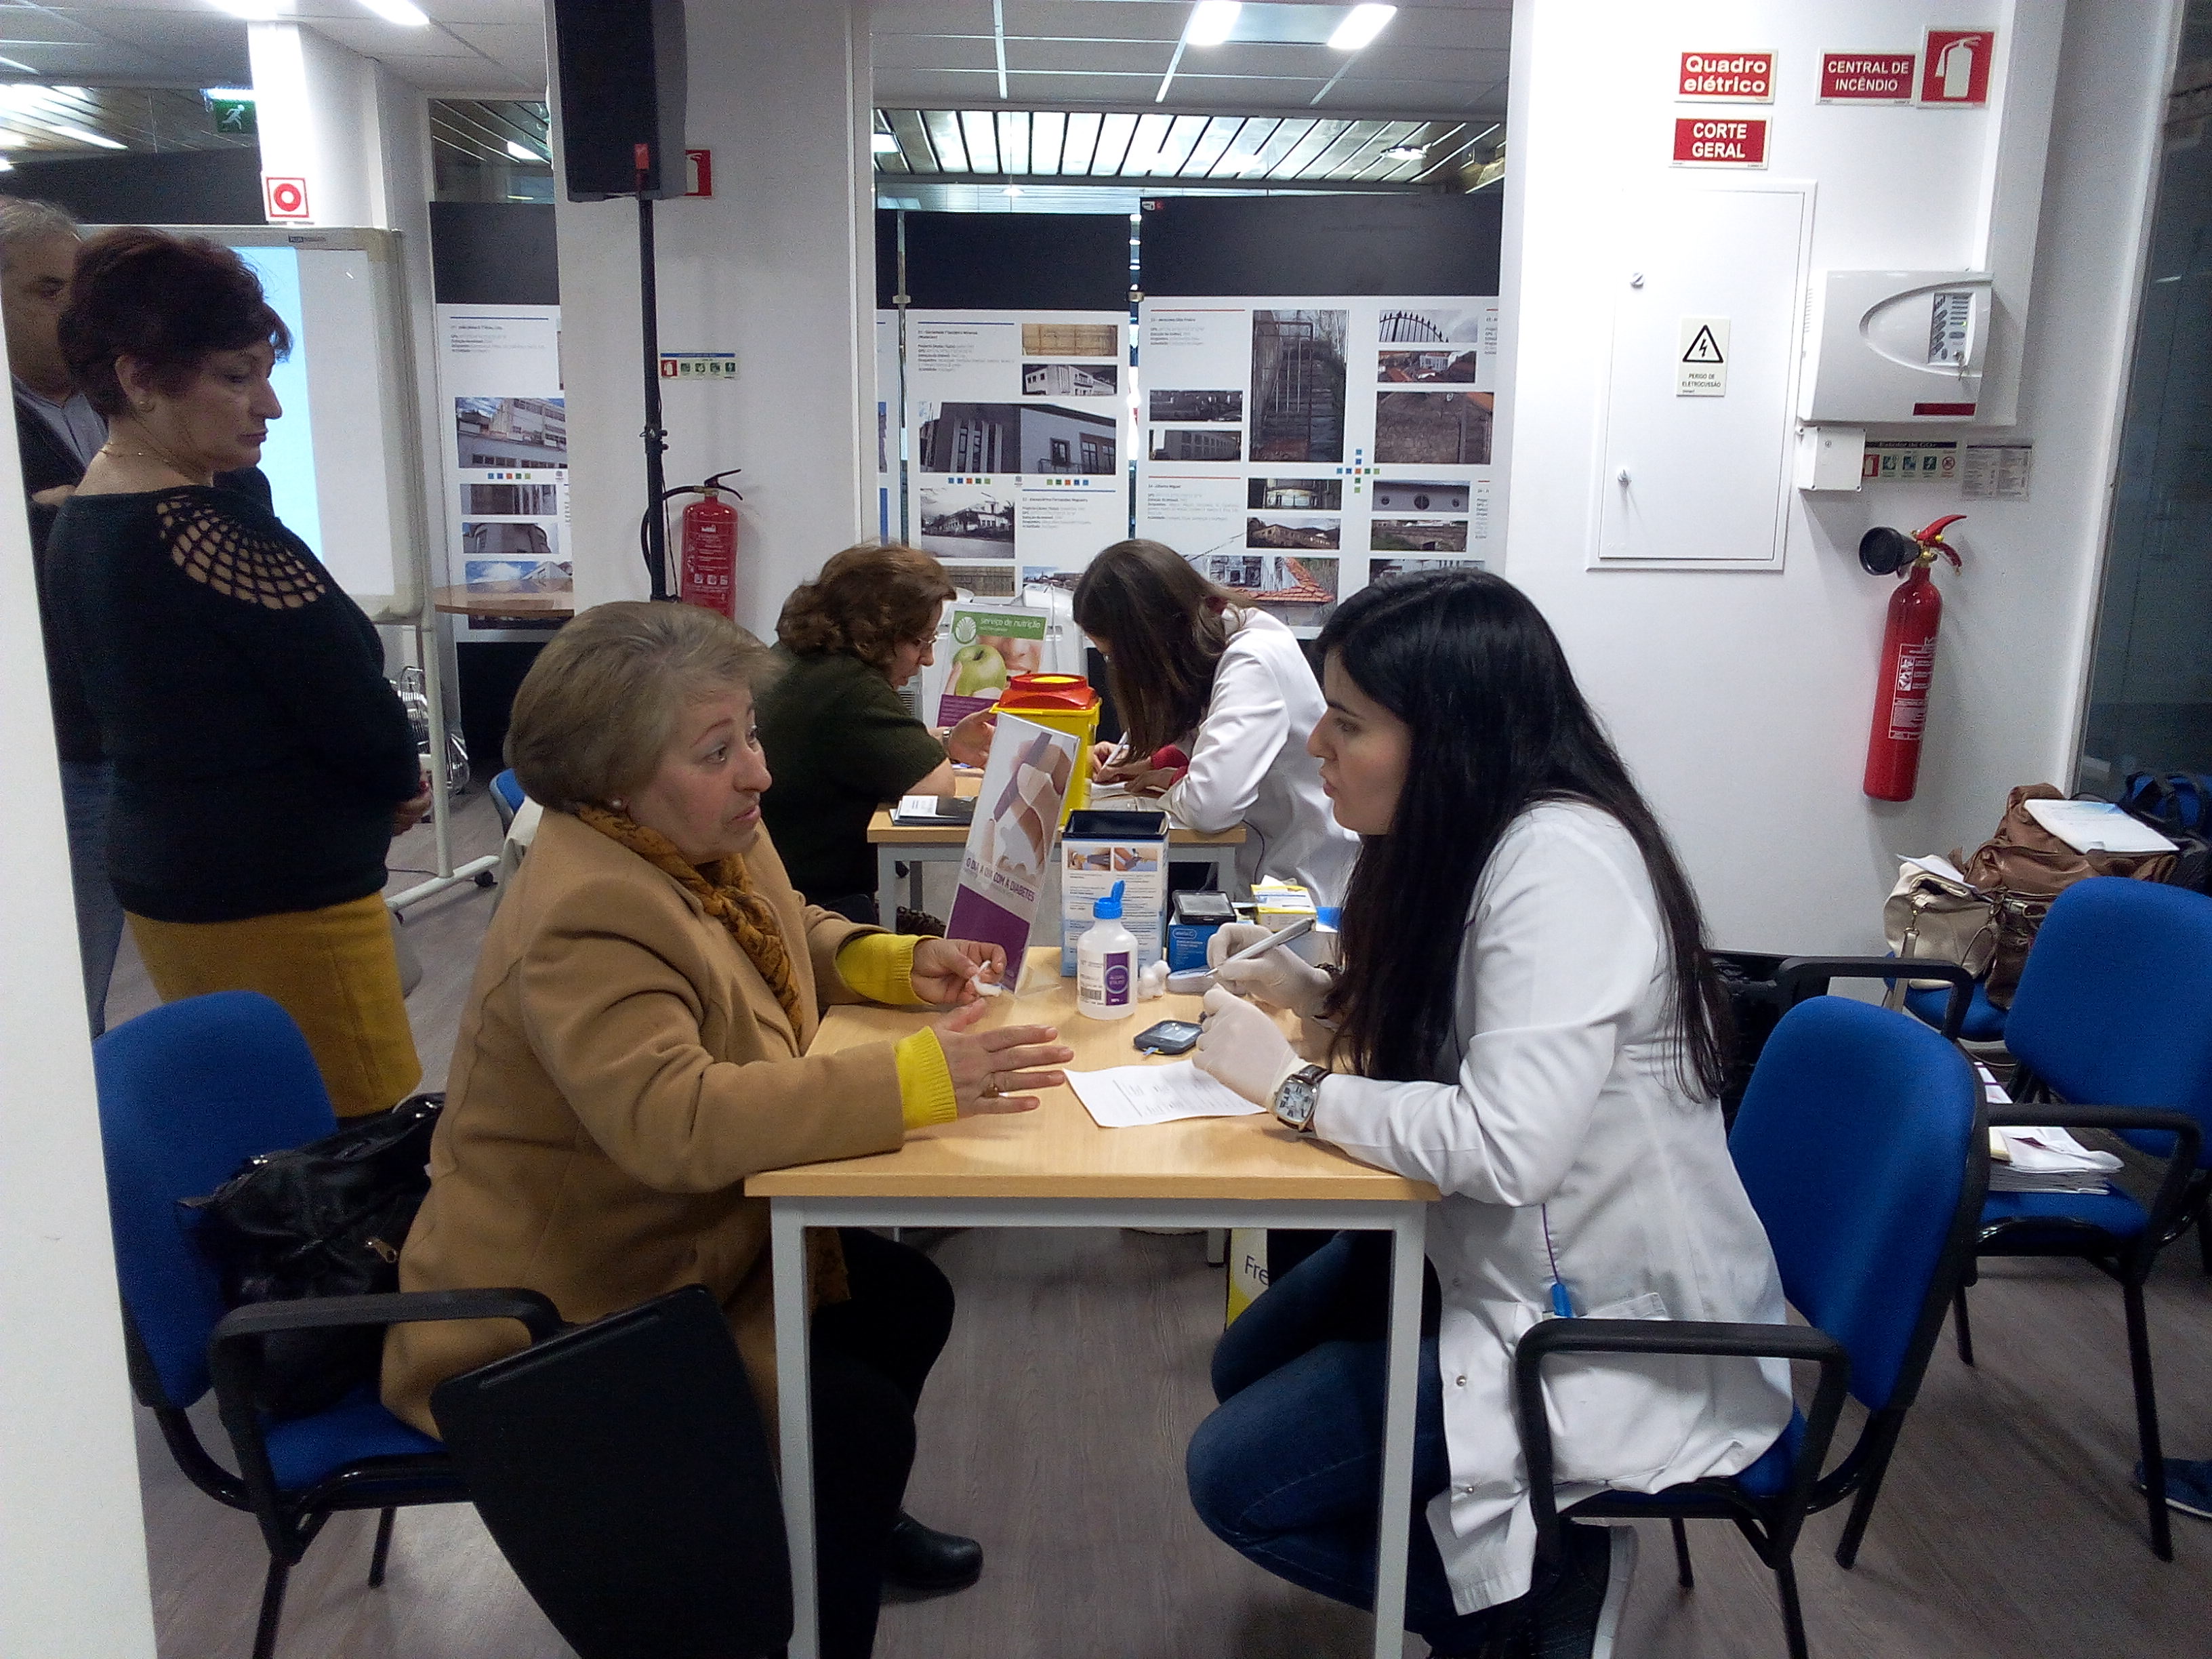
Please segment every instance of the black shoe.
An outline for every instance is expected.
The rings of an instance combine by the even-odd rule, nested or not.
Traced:
[[[929,1528],[902,1510],[891,1530],[884,1555],[884,1577],[887,1583],[907,1589],[942,1593],[964,1589],[978,1581],[982,1567],[982,1549],[977,1540]]]

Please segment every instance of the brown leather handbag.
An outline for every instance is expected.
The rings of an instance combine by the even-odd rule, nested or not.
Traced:
[[[2017,787],[2010,792],[2006,811],[1995,835],[1964,861],[1953,855],[1971,884],[1994,898],[1997,906],[1996,938],[1987,980],[1988,1000],[2000,1007],[2008,1007],[2036,931],[2053,899],[2073,883],[2095,875],[2163,882],[2170,879],[2176,860],[2173,853],[2077,852],[2043,827],[2026,808],[2029,799],[2067,799],[2064,791],[2047,783]]]

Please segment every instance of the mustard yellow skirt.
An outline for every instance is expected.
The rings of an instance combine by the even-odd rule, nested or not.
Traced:
[[[165,1003],[224,990],[251,990],[268,995],[289,1012],[307,1039],[338,1117],[357,1116],[388,1109],[405,1097],[421,1079],[422,1069],[407,1018],[388,910],[380,896],[316,910],[210,923],[169,923],[129,913],[128,925],[155,988]]]

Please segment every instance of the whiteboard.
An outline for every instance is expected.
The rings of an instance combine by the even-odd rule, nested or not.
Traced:
[[[398,233],[376,229],[175,226],[160,228],[175,235],[204,237],[236,251],[261,279],[265,296],[292,332],[292,351],[271,377],[284,416],[271,423],[261,464],[278,518],[313,550],[343,589],[376,622],[414,621],[423,616],[428,543],[420,459],[412,334]]]
[[[1591,568],[1780,570],[1786,538],[1800,318],[1812,223],[1813,185],[1803,181],[1683,184],[1639,192],[1623,206],[1624,235],[1615,283],[1609,365]],[[1725,392],[1713,396],[1711,384],[1716,338],[1725,342]]]

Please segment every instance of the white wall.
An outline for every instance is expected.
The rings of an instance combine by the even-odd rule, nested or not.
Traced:
[[[0,445],[0,728],[8,734],[11,779],[0,800],[0,1025],[6,1076],[0,1095],[0,1655],[151,1659],[155,1652],[134,1443],[61,803],[17,454]]]
[[[384,139],[380,81],[392,78],[380,66],[301,24],[266,22],[249,24],[248,39],[264,177],[303,177],[307,182],[311,223],[335,227],[389,227],[392,222],[383,163]]]
[[[1777,574],[1589,570],[1613,290],[1635,262],[1613,229],[1621,198],[1675,187],[1683,172],[1667,166],[1673,118],[1702,112],[1673,99],[1675,54],[1686,50],[1774,50],[1781,54],[1773,106],[1727,110],[1773,121],[1770,179],[1808,179],[1817,185],[1812,268],[1962,268],[1979,257],[1973,200],[1984,169],[2000,160],[1986,115],[1816,106],[1809,85],[1822,50],[1904,50],[1930,24],[2014,23],[2003,3],[1934,10],[1912,0],[1723,0],[1691,9],[1609,0],[1521,0],[1516,7],[1504,293],[1509,326],[1502,437],[1510,480],[1505,573],[1534,596],[1560,632],[1583,682],[1686,855],[1719,943],[1746,949],[1878,951],[1880,901],[1894,878],[1894,854],[1975,845],[1993,829],[2012,784],[2069,778],[2138,251],[2177,0],[2075,0],[2067,10],[2027,325],[2016,440],[2037,445],[2032,500],[1960,503],[1956,487],[1893,484],[1842,496],[1791,496],[1786,568]],[[1854,549],[1871,524],[1906,526],[1960,509],[1964,575],[1941,574],[1947,605],[1917,799],[1898,806],[1869,801],[1859,791],[1888,582],[1861,573]],[[2032,0],[2038,18],[2054,21],[2058,0]],[[2011,131],[2002,154],[2035,137]],[[1930,436],[1996,437],[1956,428]]]
[[[766,637],[788,589],[872,527],[874,278],[868,132],[871,71],[865,6],[852,0],[722,0],[689,8],[687,143],[713,150],[715,196],[656,205],[661,347],[666,350],[736,350],[736,383],[665,387],[666,480],[672,485],[741,465],[738,617]],[[635,205],[628,200],[572,204],[560,193],[556,207],[572,486],[570,538],[579,605],[647,596],[647,577],[635,548],[643,501],[642,405]],[[556,192],[562,138],[556,109]]]

